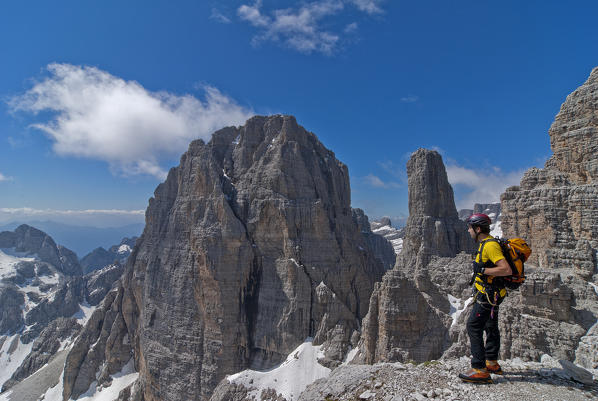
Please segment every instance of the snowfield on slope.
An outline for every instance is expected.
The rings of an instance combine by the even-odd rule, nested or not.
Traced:
[[[258,400],[262,391],[269,388],[275,389],[278,394],[280,394],[289,401],[293,401],[297,399],[299,395],[308,385],[321,378],[327,377],[332,370],[321,365],[317,361],[318,357],[324,356],[319,346],[314,346],[311,338],[309,338],[293,351],[282,364],[268,371],[263,371],[246,370],[233,375],[227,376],[227,380],[232,383],[241,384],[253,390],[248,392],[248,396],[253,396]]]
[[[22,261],[26,261],[30,262],[35,260],[35,255],[27,255],[15,252],[14,249],[8,249],[4,248],[0,250],[0,279],[11,276],[15,274],[15,267],[18,263]]]

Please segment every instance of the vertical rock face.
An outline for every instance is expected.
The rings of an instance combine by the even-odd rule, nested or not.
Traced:
[[[407,163],[407,168],[409,192],[409,215],[414,217],[417,216],[434,216],[440,218],[448,218],[450,219],[458,217],[454,201],[454,197],[451,185],[450,186],[442,158],[438,152],[420,148],[412,154],[410,159]]]
[[[377,283],[371,299],[369,312],[364,320],[359,354],[356,361],[371,363],[382,361],[403,361],[414,360],[419,362],[438,358],[449,345],[449,328],[452,320],[449,315],[451,308],[447,295],[449,291],[434,283],[432,279],[440,270],[428,271],[429,262],[438,257],[454,257],[463,251],[472,251],[473,243],[467,232],[466,224],[458,218],[451,187],[440,155],[434,151],[419,149],[412,156],[407,165],[409,196],[409,216],[405,230],[403,249],[393,270],[386,273],[381,283]],[[451,276],[463,275],[462,271],[455,269],[446,273]]]
[[[411,157],[407,164],[409,199],[409,216],[405,230],[405,236],[403,244],[403,250],[397,262],[404,269],[419,266],[425,266],[433,255],[444,257],[453,257],[462,251],[473,251],[473,243],[467,232],[467,226],[459,219],[454,200],[453,190],[449,183],[442,159],[438,152],[422,149],[418,149]]]
[[[368,218],[361,209],[353,209],[353,215],[359,230],[366,239],[375,256],[383,265],[386,270],[393,268],[396,261],[396,254],[393,245],[389,239],[382,235],[373,232]],[[388,218],[388,226],[390,226],[390,221]]]
[[[594,68],[586,82],[567,97],[549,131],[553,156],[549,161],[547,167],[553,168],[565,174],[573,185],[596,184],[598,177],[598,68]]]
[[[568,96],[549,131],[553,155],[546,164],[544,169],[530,169],[524,176],[519,187],[510,187],[501,198],[503,213],[503,230],[505,234],[522,236],[528,240],[534,251],[531,256],[531,262],[543,267],[554,268],[574,268],[579,275],[589,278],[596,273],[598,241],[598,171],[598,68],[595,68],[586,82],[579,88]]]
[[[535,350],[525,345],[531,343],[542,349],[548,348],[563,357],[593,368],[598,367],[598,357],[595,351],[597,342],[598,293],[596,285],[597,280],[598,220],[598,68],[594,68],[587,81],[567,97],[549,131],[553,155],[542,169],[533,168],[526,172],[519,186],[509,188],[501,197],[503,217],[502,229],[506,236],[521,236],[529,242],[533,250],[529,263],[537,265],[541,268],[534,273],[534,282],[529,283],[522,291],[512,318],[505,322],[509,333],[518,330],[527,340],[526,344],[516,344],[517,335],[513,336],[513,346],[524,354]],[[531,313],[523,308],[531,309],[535,313]]]
[[[223,129],[215,133],[209,143],[194,141],[181,159],[180,166],[171,170],[166,181],[158,187],[146,213],[146,228],[129,259],[123,283],[106,315],[117,309],[122,315],[121,331],[129,332],[140,376],[139,387],[145,400],[173,400],[206,399],[223,376],[248,368],[266,368],[280,362],[300,343],[308,337],[325,344],[326,358],[339,360],[348,351],[352,334],[367,311],[373,284],[382,277],[383,266],[375,257],[353,217],[347,168],[310,133],[306,131],[291,116],[253,117],[243,127]],[[86,382],[78,381],[76,368],[85,357],[80,355],[66,368],[71,374],[64,391],[65,398],[77,394],[92,377],[88,373]],[[90,334],[90,341],[98,337]]]

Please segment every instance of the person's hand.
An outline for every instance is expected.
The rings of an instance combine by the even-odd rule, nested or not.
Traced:
[[[481,266],[476,264],[473,268],[474,273],[479,274],[484,274],[485,268]]]

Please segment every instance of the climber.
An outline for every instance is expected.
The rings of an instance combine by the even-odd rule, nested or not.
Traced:
[[[501,368],[497,361],[500,348],[500,335],[498,325],[499,306],[507,292],[499,277],[512,275],[512,270],[504,257],[500,246],[489,233],[491,221],[486,214],[477,213],[472,215],[467,219],[468,231],[472,239],[479,245],[473,261],[474,287],[474,304],[467,322],[467,329],[470,340],[472,358],[471,363],[472,370],[459,374],[460,379],[467,382],[480,383],[492,383],[491,373],[496,374],[503,374]],[[486,338],[485,344],[483,334],[485,330]]]

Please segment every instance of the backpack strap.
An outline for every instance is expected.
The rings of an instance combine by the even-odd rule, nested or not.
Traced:
[[[474,255],[474,263],[478,263],[482,265],[484,267],[490,267],[495,265],[490,260],[485,263],[482,262],[482,257],[484,246],[487,242],[492,242],[490,241],[497,242],[500,246],[500,243],[497,239],[492,237],[482,241],[478,247],[477,251]],[[477,262],[478,256],[479,254],[479,262]],[[501,250],[502,252],[502,248],[501,246]],[[504,257],[504,253],[503,251],[503,255]]]
[[[474,273],[470,282],[470,284],[476,283],[485,288],[496,290],[504,288],[503,278],[499,277],[480,273],[476,274]],[[487,242],[495,242],[501,245],[499,239],[492,237],[487,239],[486,239],[479,244],[477,252],[474,254],[473,259],[474,269],[476,265],[486,268],[491,267],[495,267],[495,265],[490,259],[483,263],[482,260],[483,251],[484,247]],[[504,254],[502,247],[501,248],[501,252]],[[478,259],[479,254],[479,262],[475,260]],[[475,279],[478,277],[478,280]]]

